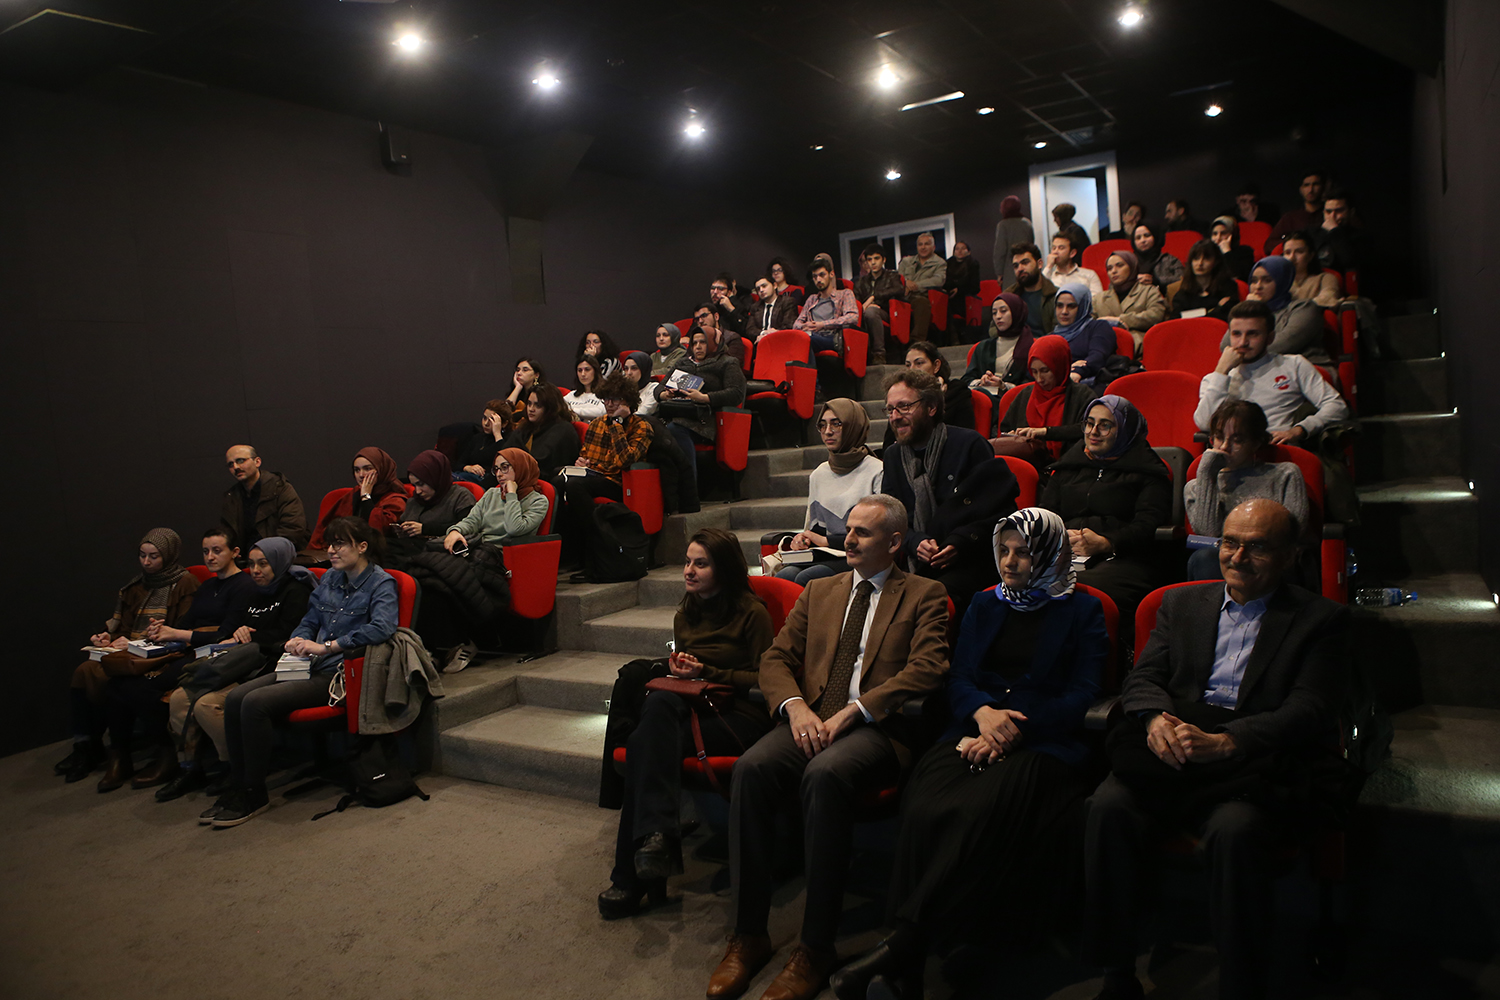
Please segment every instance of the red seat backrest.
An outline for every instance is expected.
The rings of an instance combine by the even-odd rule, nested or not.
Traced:
[[[1234,281],[1238,290],[1239,296],[1239,301],[1244,301],[1248,296],[1249,290],[1249,286],[1247,282],[1235,277]]]
[[[1184,586],[1204,585],[1201,581],[1190,581],[1167,585],[1150,592],[1137,607],[1135,618],[1135,630],[1136,642],[1135,663],[1139,663],[1148,643],[1149,636],[1154,628],[1157,616],[1163,597],[1167,591]]]
[[[753,576],[749,578],[752,591],[766,603],[773,624],[773,635],[780,631],[804,588],[793,581],[780,579],[775,577]]]
[[[578,436],[580,447],[584,442],[588,426],[588,422],[584,421],[573,421],[572,424]]]
[[[1128,329],[1120,326],[1114,326],[1117,338],[1116,353],[1123,357],[1134,359],[1135,353],[1135,343],[1133,335]]]
[[[1145,334],[1142,353],[1142,362],[1148,371],[1175,371],[1189,373],[1200,378],[1214,370],[1222,354],[1221,341],[1228,327],[1224,321],[1209,316],[1187,319],[1167,320],[1153,325]]]
[[[464,488],[473,495],[476,500],[481,499],[484,492],[484,488],[478,484],[472,482],[460,480],[461,481],[455,481],[454,486]]]
[[[1014,387],[1003,394],[998,401],[997,408],[998,415],[997,420],[997,427],[999,422],[1004,420],[1004,416],[1008,413],[1016,398],[1026,386],[1035,383],[1028,382]]]
[[[318,517],[314,524],[321,524],[337,504],[352,492],[352,487],[344,487],[331,490],[325,495],[320,503]]]
[[[200,564],[195,565],[190,565],[184,568],[201,584],[205,583],[216,575],[204,565]],[[248,555],[248,548],[245,553]]]
[[[535,486],[547,498],[548,504],[547,512],[537,534],[544,535],[550,534],[554,514],[556,507],[556,494],[552,483],[540,478]]]
[[[1105,691],[1111,693],[1118,691],[1117,671],[1118,667],[1118,635],[1119,613],[1116,603],[1105,592],[1081,583],[1075,583],[1075,591],[1096,597],[1101,603],[1110,645],[1110,654],[1104,665],[1102,683]]]
[[[778,383],[786,379],[786,366],[788,362],[805,362],[809,359],[810,347],[809,334],[800,330],[778,330],[763,334],[757,339],[752,378],[770,381]]]
[[[1163,252],[1178,258],[1185,266],[1188,262],[1188,258],[1192,245],[1202,240],[1203,235],[1194,231],[1182,230],[1166,233],[1163,242]]]
[[[404,572],[396,570],[385,571],[395,580],[398,590],[398,625],[402,627],[411,628],[415,612],[418,593],[418,586],[414,578]]]
[[[1092,270],[1098,274],[1105,288],[1111,286],[1106,267],[1108,256],[1118,250],[1133,250],[1131,241],[1126,239],[1111,239],[1094,243],[1084,249],[1079,266]]]
[[[992,302],[1003,290],[999,281],[995,279],[983,279],[980,283],[980,299]]]
[[[1035,466],[1025,459],[1014,456],[997,456],[1006,462],[1018,482],[1019,490],[1017,501],[1017,508],[1036,507],[1039,493],[1039,473]]]
[[[852,291],[854,287],[853,281],[848,279],[841,279],[841,284],[843,288]]]
[[[689,318],[675,321],[675,325],[679,328],[682,337],[686,337],[693,324],[693,320]]]
[[[1270,223],[1258,221],[1240,221],[1237,226],[1240,243],[1251,248],[1256,260],[1263,256],[1265,243],[1270,238],[1273,228]]]
[[[791,285],[790,283],[787,287],[787,292],[795,291],[800,296],[805,297],[806,292],[804,286],[798,285]]]
[[[1202,454],[1203,445],[1192,440],[1197,428],[1192,419],[1198,402],[1199,378],[1185,372],[1173,371],[1145,371],[1115,378],[1108,386],[1108,393],[1121,396],[1130,401],[1147,420],[1147,439],[1153,447],[1178,447],[1193,455]]]

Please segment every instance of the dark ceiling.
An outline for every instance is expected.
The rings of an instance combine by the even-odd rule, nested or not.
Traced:
[[[117,65],[228,87],[502,147],[531,135],[565,129],[594,137],[582,165],[614,173],[717,185],[796,175],[829,181],[967,164],[1005,166],[1206,129],[1286,129],[1288,109],[1314,98],[1315,82],[1337,77],[1346,91],[1408,71],[1269,1],[1143,0],[1144,22],[1128,31],[1117,22],[1122,0],[927,0],[803,3],[732,0],[709,4],[660,0],[417,0],[413,2],[321,0],[51,0],[51,4],[0,0],[0,77],[65,89]],[[405,29],[421,33],[427,44],[412,56],[392,43]],[[964,98],[904,112],[900,106],[961,89]],[[532,84],[545,62],[562,82],[548,93]],[[896,87],[882,91],[874,81],[883,64],[900,74]],[[708,131],[688,140],[682,128],[694,113]],[[1211,100],[1227,109],[1217,120],[1202,116]]]

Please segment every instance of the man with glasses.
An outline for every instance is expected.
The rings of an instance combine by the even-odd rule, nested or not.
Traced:
[[[744,350],[738,339],[745,335],[753,300],[750,292],[740,290],[734,278],[727,272],[721,272],[712,281],[709,288],[710,299],[708,305],[716,318],[716,322],[727,351],[730,346],[728,342],[732,339],[739,351],[736,357],[742,359]]]
[[[1317,764],[1336,748],[1338,715],[1348,682],[1348,608],[1285,582],[1296,562],[1299,525],[1288,509],[1269,499],[1252,499],[1237,506],[1226,519],[1218,553],[1224,580],[1175,588],[1165,593],[1143,654],[1121,687],[1124,719],[1108,741],[1112,773],[1088,801],[1085,853],[1087,888],[1086,943],[1091,959],[1105,968],[1103,998],[1140,998],[1144,992],[1135,977],[1140,919],[1137,906],[1149,887],[1142,865],[1156,834],[1189,833],[1197,838],[1210,874],[1208,916],[1220,954],[1219,997],[1265,998],[1274,855],[1335,792],[1319,789]]]
[[[262,538],[279,536],[287,538],[299,551],[307,545],[311,536],[303,504],[295,489],[281,474],[262,470],[262,459],[253,446],[236,444],[227,450],[225,458],[227,469],[236,482],[225,492],[221,506],[221,524],[239,540],[242,553],[247,555],[251,546]]]
[[[1019,487],[1006,462],[997,460],[989,442],[975,431],[943,422],[944,389],[933,375],[911,368],[888,379],[885,410],[895,442],[883,452],[883,490],[904,503],[912,522],[904,543],[913,573],[940,581],[953,601],[959,620],[975,594],[999,581],[992,540],[995,523],[1016,510]]]

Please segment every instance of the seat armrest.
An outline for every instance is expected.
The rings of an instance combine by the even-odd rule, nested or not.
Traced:
[[[1345,530],[1345,525],[1338,523],[1327,523],[1323,525],[1322,536],[1323,539],[1343,539],[1346,537]]]
[[[758,686],[754,686],[748,692],[747,697],[752,703],[764,706],[768,704],[762,691]]]
[[[1171,543],[1184,541],[1186,537],[1186,529],[1181,525],[1161,526],[1155,529],[1155,541],[1163,543]]]
[[[918,696],[910,699],[902,704],[899,710],[901,715],[913,718],[920,718],[923,712],[926,700],[924,696]]]
[[[1091,731],[1106,731],[1118,722],[1123,716],[1123,705],[1121,697],[1117,695],[1105,698],[1090,706],[1085,716],[1085,729]]]
[[[761,537],[760,543],[762,547],[768,546],[777,547],[783,539],[794,536],[796,532],[780,530],[764,533]]]
[[[1196,443],[1210,443],[1210,436],[1208,432],[1204,431],[1198,431],[1193,434],[1192,440]]]

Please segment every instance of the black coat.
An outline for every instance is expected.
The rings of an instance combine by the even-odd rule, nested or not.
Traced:
[[[1139,435],[1126,452],[1113,462],[1090,459],[1080,439],[1054,464],[1039,505],[1060,515],[1069,529],[1090,529],[1112,542],[1116,558],[1144,558],[1155,537],[1155,528],[1166,524],[1172,513],[1171,475],[1167,466],[1152,449],[1144,435]]]
[[[951,296],[978,296],[980,288],[980,275],[977,260],[971,256],[963,259],[955,257],[949,258],[947,262],[947,276],[943,290]]]
[[[935,508],[933,522],[923,531],[909,530],[904,547],[910,558],[915,559],[919,542],[931,538],[941,546],[954,545],[958,551],[957,566],[993,564],[992,534],[997,521],[1015,511],[1020,488],[1007,463],[997,458],[987,440],[971,429],[949,425],[934,490]],[[883,492],[902,501],[910,515],[916,508],[914,494],[901,460],[902,445],[892,445],[884,454]]]
[[[540,471],[540,478],[548,480],[554,479],[561,468],[573,464],[579,455],[580,443],[577,431],[569,420],[559,420],[533,435],[530,424],[524,420],[501,442],[501,449],[516,448],[528,452],[538,464]]]

